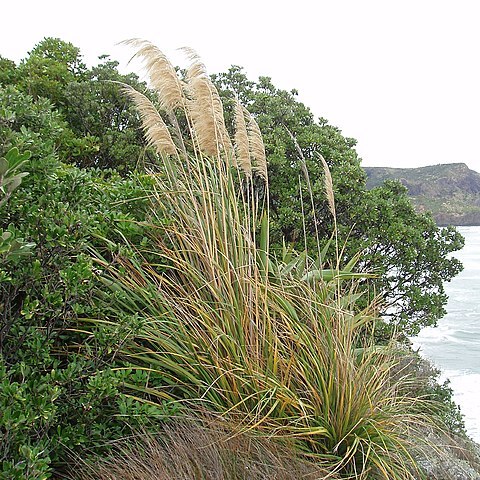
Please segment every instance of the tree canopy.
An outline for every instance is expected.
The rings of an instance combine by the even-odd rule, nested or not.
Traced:
[[[322,155],[330,167],[335,192],[337,220],[345,257],[362,250],[362,269],[377,274],[377,279],[370,282],[369,292],[383,296],[383,303],[380,312],[390,325],[407,335],[418,333],[421,327],[435,324],[445,313],[446,297],[443,285],[462,269],[460,262],[449,255],[463,247],[463,237],[452,227],[439,229],[429,214],[416,212],[409,199],[405,188],[398,182],[388,182],[372,190],[366,190],[366,176],[355,148],[356,140],[342,136],[340,129],[331,125],[323,118],[316,120],[310,110],[297,99],[297,91],[288,92],[276,88],[269,77],[261,77],[256,83],[249,80],[240,67],[233,66],[228,72],[216,75],[214,79],[227,105],[237,96],[256,117],[264,136],[269,164],[270,205],[273,220],[272,229],[273,239],[279,248],[283,240],[293,244],[297,249],[312,248],[317,234],[325,243],[333,230],[332,218],[328,208],[324,185],[323,169],[318,154]]]
[[[71,137],[69,142],[62,142],[61,159],[81,167],[114,168],[118,171],[132,171],[138,163],[148,162],[148,156],[137,115],[121,90],[118,83],[126,83],[140,89],[145,89],[145,85],[141,84],[135,74],[122,75],[118,71],[118,62],[111,60],[108,55],[102,55],[99,59],[99,64],[88,69],[82,61],[79,49],[70,43],[55,38],[46,38],[36,46],[18,66],[7,59],[0,58],[0,84],[14,86],[18,90],[31,96],[34,101],[46,99],[50,102],[65,122],[65,131]]]

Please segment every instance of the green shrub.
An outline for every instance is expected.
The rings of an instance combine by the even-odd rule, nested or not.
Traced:
[[[141,245],[144,233],[140,223],[146,212],[145,199],[149,178],[134,174],[124,180],[114,171],[82,170],[59,161],[56,154],[65,147],[66,125],[49,103],[40,99],[36,101],[12,88],[0,89],[0,132],[7,161],[13,165],[13,157],[27,159],[14,149],[30,148],[32,155],[13,175],[29,173],[0,206],[0,411],[0,458],[4,459],[0,472],[2,478],[47,479],[52,472],[62,469],[72,451],[103,449],[109,440],[125,435],[131,427],[143,423],[148,417],[162,415],[166,412],[162,405],[150,406],[119,393],[124,383],[145,383],[146,373],[114,368],[117,345],[135,323],[135,316],[125,317],[124,326],[107,332],[99,327],[88,343],[79,325],[78,316],[100,318],[103,312],[96,303],[94,292],[104,287],[98,279],[98,267],[92,262],[90,251],[96,245],[108,259],[127,250],[118,243],[126,238]],[[111,240],[108,246],[103,240],[106,236]]]

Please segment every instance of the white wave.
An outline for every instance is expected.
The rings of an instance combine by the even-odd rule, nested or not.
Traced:
[[[441,377],[442,381],[447,378],[450,380],[450,386],[454,392],[453,399],[460,407],[463,415],[467,432],[475,441],[480,442],[480,373],[473,373],[466,371],[444,371]]]
[[[449,378],[451,387],[454,393],[454,400],[459,405],[464,416],[467,431],[474,440],[480,443],[480,273],[480,227],[460,227],[459,231],[465,236],[466,244],[464,249],[453,255],[464,263],[465,270],[444,287],[450,298],[446,308],[448,314],[440,320],[437,328],[424,328],[417,337],[411,339],[414,348],[420,350],[420,354],[444,371],[441,378]]]

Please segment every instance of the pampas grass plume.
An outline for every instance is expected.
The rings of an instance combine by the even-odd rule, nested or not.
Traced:
[[[267,162],[264,144],[262,135],[259,127],[257,123],[253,117],[247,112],[250,118],[249,117],[248,131],[251,156],[253,160],[252,164],[255,171],[265,180],[267,180]]]
[[[187,105],[193,124],[195,133],[200,149],[208,155],[216,156],[223,153],[230,155],[233,150],[232,144],[225,125],[223,110],[223,105],[217,90],[207,73],[205,67],[197,53],[191,48],[185,47],[180,50],[185,52],[191,64],[187,70],[186,78],[189,97],[189,101]]]
[[[131,39],[123,42],[122,43],[139,49],[132,58],[138,57],[142,58],[153,89],[157,92],[160,103],[162,108],[168,111],[172,111],[177,108],[183,106],[184,98],[182,84],[179,79],[173,66],[160,49],[148,41],[139,39]]]
[[[333,183],[331,173],[327,163],[323,156],[319,155],[320,160],[321,160],[324,172],[325,178],[325,188],[329,209],[331,213],[334,218],[336,217],[335,202],[334,198]]]
[[[122,89],[134,102],[141,116],[142,124],[148,144],[154,147],[159,154],[173,155],[177,154],[177,149],[173,141],[167,126],[153,104],[147,97],[130,86],[125,84]]]
[[[247,177],[250,177],[252,173],[252,168],[250,154],[250,146],[249,137],[245,120],[245,110],[237,99],[235,103],[235,149],[237,164],[244,172]]]

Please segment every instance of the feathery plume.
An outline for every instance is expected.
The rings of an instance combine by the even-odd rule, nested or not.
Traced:
[[[266,182],[267,178],[267,162],[263,138],[259,127],[256,121],[249,113],[249,119],[248,128],[250,151],[252,159],[252,167]]]
[[[206,68],[199,55],[193,48],[189,47],[183,47],[179,49],[186,54],[185,55],[190,62],[190,65],[187,70],[186,77],[187,77],[187,81],[192,78],[195,78],[203,76],[208,76]]]
[[[223,110],[223,105],[218,92],[207,73],[204,65],[201,61],[197,53],[192,49],[184,47],[183,50],[191,62],[186,75],[187,87],[190,98],[187,104],[188,110],[192,120],[196,137],[199,144],[200,149],[209,155],[216,156],[222,153],[231,154],[233,147],[225,125]]]
[[[325,177],[325,188],[329,209],[333,217],[336,218],[335,203],[334,198],[333,183],[331,173],[327,163],[324,158],[320,153],[319,157],[322,163],[323,168]]]
[[[155,107],[147,97],[130,86],[125,84],[123,90],[134,102],[141,116],[142,124],[148,144],[155,147],[159,154],[164,154],[173,155],[177,154],[177,149],[172,139],[168,128]]]
[[[252,168],[250,156],[250,149],[248,133],[245,118],[245,111],[237,99],[235,103],[235,135],[234,139],[235,143],[235,150],[237,165],[243,170],[247,177],[251,177],[252,172]]]
[[[184,102],[184,98],[182,84],[173,66],[163,52],[154,45],[148,41],[140,39],[131,39],[120,43],[122,43],[139,49],[132,58],[139,57],[144,61],[146,71],[149,77],[152,88],[156,91],[162,108],[168,111],[172,111],[176,108],[183,106]]]

